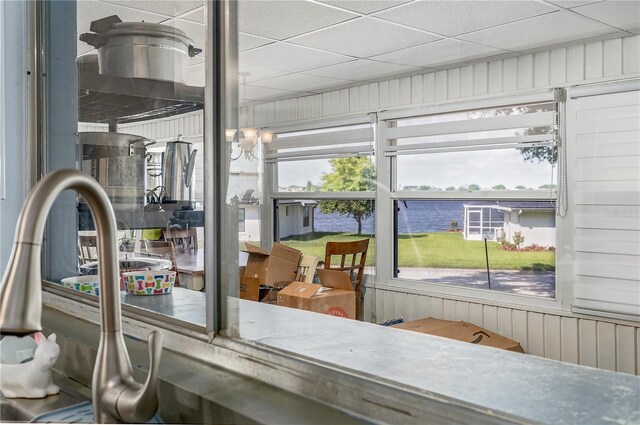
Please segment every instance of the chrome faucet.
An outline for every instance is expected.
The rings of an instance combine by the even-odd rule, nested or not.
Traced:
[[[101,337],[92,382],[92,390],[94,417],[97,423],[124,422],[145,422],[152,418],[158,408],[157,385],[156,380],[162,348],[162,338],[160,333],[155,331],[150,334],[148,340],[150,367],[146,382],[142,385],[134,380],[129,356],[125,346],[121,326],[121,313],[119,289],[119,263],[116,249],[117,245],[116,227],[113,209],[107,195],[98,182],[88,175],[76,170],[58,170],[43,178],[32,190],[23,207],[17,227],[11,256],[0,286],[0,333],[5,334],[25,335],[41,330],[41,247],[46,218],[55,199],[64,190],[73,189],[83,196],[90,208],[97,230],[100,289]]]

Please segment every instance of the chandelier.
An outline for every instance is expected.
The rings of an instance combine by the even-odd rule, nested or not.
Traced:
[[[266,130],[254,128],[242,128],[238,129],[226,129],[226,141],[230,143],[231,156],[231,160],[236,160],[244,156],[244,158],[250,160],[258,158],[254,152],[254,148],[259,145],[271,143],[273,139],[273,133]],[[239,74],[242,78],[242,86],[244,90],[246,99],[246,77],[250,75],[250,72],[240,72]],[[237,144],[239,152],[235,155],[233,154],[234,144]]]

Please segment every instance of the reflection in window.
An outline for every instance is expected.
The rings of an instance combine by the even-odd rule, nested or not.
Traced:
[[[547,297],[555,297],[555,201],[524,201],[462,200],[405,200],[397,202],[396,223],[397,246],[396,257],[396,277],[428,283],[438,283]]]
[[[239,232],[243,233],[244,231],[245,233],[245,212],[246,214],[245,208],[239,208]]]

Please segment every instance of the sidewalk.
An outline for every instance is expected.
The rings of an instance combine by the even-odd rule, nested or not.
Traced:
[[[437,283],[492,290],[503,292],[555,298],[555,272],[547,271],[543,272],[510,270],[502,270],[490,271],[491,287],[489,288],[486,269],[450,269],[418,268],[401,267],[397,278],[433,283]]]

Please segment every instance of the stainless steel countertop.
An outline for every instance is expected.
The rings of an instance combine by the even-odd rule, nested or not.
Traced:
[[[309,312],[240,300],[239,337],[308,357],[364,375],[409,386],[421,392],[481,407],[487,411],[501,412],[542,423],[565,424],[609,423],[640,423],[640,377],[569,364],[530,355],[521,354],[388,327],[319,314],[310,317]]]

